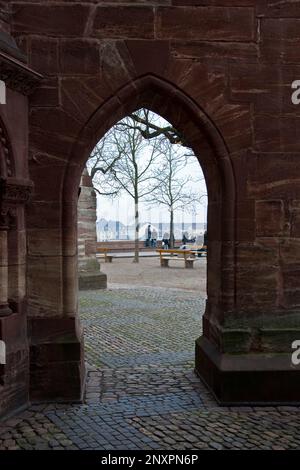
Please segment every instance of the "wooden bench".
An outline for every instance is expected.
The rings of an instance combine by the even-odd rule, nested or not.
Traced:
[[[196,259],[195,255],[189,250],[169,249],[163,249],[159,250],[155,250],[160,253],[160,261],[161,267],[169,267],[169,262],[170,260],[175,261],[184,261],[185,267],[185,268],[192,269],[194,263]]]
[[[99,248],[98,246],[97,253],[97,257],[102,258],[104,258],[106,264],[107,263],[112,263],[114,256],[110,254],[108,254],[108,248]]]
[[[199,257],[206,256],[207,256],[207,246],[204,245],[199,248],[193,249],[195,248],[191,249],[192,253],[193,253],[197,256]]]
[[[195,256],[201,257],[203,256],[207,256],[207,247],[208,246],[204,245],[186,244],[186,249],[191,251]]]

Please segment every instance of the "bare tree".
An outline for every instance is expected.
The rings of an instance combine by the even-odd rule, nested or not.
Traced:
[[[153,138],[150,146],[148,142],[144,138],[139,130],[132,125],[132,119],[127,117],[114,126],[99,143],[92,154],[88,164],[95,188],[99,194],[108,196],[115,197],[123,192],[127,193],[134,201],[135,211],[135,254],[134,261],[139,262],[139,204],[141,200],[147,198],[156,188],[158,183],[153,183],[153,173],[157,166],[158,157],[161,153],[161,147],[158,143],[157,138]]]
[[[190,160],[194,155],[184,138],[173,126],[156,114],[146,109],[140,109],[121,121],[110,130],[96,146],[88,162],[88,166],[94,183],[95,189],[100,195],[109,196],[113,198],[119,196],[123,192],[127,193],[134,201],[135,207],[135,262],[139,261],[139,204],[141,200],[145,200],[149,203],[154,204],[158,203],[167,207],[170,212],[170,242],[173,247],[174,221],[174,212],[184,207],[188,209],[199,196],[190,190],[191,184],[194,180],[192,176],[185,177],[183,171]],[[160,159],[158,166],[158,157],[163,155]]]
[[[172,144],[177,144],[190,149],[190,147],[185,138],[183,134],[166,121],[159,116],[152,112],[144,108],[134,113],[130,114],[131,121],[127,121],[126,125],[133,129],[139,130],[144,139],[150,140],[160,137],[165,140],[167,140]]]
[[[97,144],[92,153],[87,163],[88,168],[94,184],[94,188],[99,195],[105,196],[116,197],[120,194],[121,188],[117,181],[114,178],[112,172],[117,162],[122,159],[126,144],[117,138],[116,129],[113,127]]]
[[[200,194],[192,190],[193,183],[198,182],[204,178],[195,178],[191,175],[185,176],[187,167],[191,161],[191,157],[196,158],[193,154],[183,152],[181,148],[177,145],[172,144],[169,140],[164,139],[161,143],[163,158],[160,168],[155,169],[153,177],[153,193],[155,198],[151,200],[148,198],[148,204],[159,204],[167,207],[170,213],[170,247],[174,248],[174,215],[177,210],[183,209],[190,211],[194,206],[196,201],[200,202]]]

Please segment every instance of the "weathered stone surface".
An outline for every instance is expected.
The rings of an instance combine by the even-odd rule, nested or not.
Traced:
[[[100,272],[100,264],[96,257],[97,250],[96,246],[97,238],[96,230],[97,208],[96,193],[93,187],[93,183],[86,168],[82,176],[80,186],[80,194],[78,200],[78,265],[79,289],[83,290],[98,289],[105,289],[107,286],[107,277],[104,273]]]
[[[262,56],[264,61],[269,61],[273,63],[297,63],[299,60],[299,48],[297,47],[300,35],[299,30],[300,20],[297,14],[294,18],[263,18],[261,25],[261,48]]]
[[[8,256],[3,256],[0,283],[4,288],[3,302],[7,323],[17,313],[30,317],[59,320],[77,314],[77,194],[83,167],[93,147],[109,128],[125,115],[142,106],[148,107],[172,122],[184,135],[198,157],[206,178],[209,197],[208,222],[209,253],[208,260],[208,297],[203,336],[220,350],[223,343],[233,347],[232,337],[243,351],[253,354],[275,351],[282,337],[286,345],[291,336],[285,334],[283,318],[295,318],[293,326],[298,332],[299,287],[297,283],[300,263],[299,230],[300,173],[299,108],[291,102],[291,82],[300,78],[299,55],[299,2],[280,2],[245,0],[168,0],[59,2],[34,0],[2,2],[13,14],[0,14],[0,32],[14,36],[18,45],[27,56],[29,65],[45,77],[29,99],[25,95],[35,74],[26,68],[22,52],[9,61],[0,51],[1,73],[8,76],[8,105],[0,108],[1,157],[0,177],[34,181],[35,189],[25,213],[24,202],[13,201],[17,207],[3,207],[1,193],[1,227],[8,232]],[[23,358],[19,377],[16,359],[0,374],[3,382],[1,414],[27,401],[29,371],[26,365],[27,333],[21,323],[15,329],[20,332],[19,351]],[[46,354],[40,369],[35,362],[35,394],[38,398],[68,395],[68,385],[50,367],[48,376]],[[82,359],[73,348],[66,347],[63,370],[78,370],[71,374],[72,390],[79,394],[82,377]],[[203,366],[203,376],[210,370],[216,379],[216,387],[239,382],[234,377],[227,382],[220,370],[215,370],[210,357]],[[56,358],[63,352],[54,341],[50,348],[36,347],[37,354],[45,350]],[[74,325],[69,327],[77,345],[80,341]],[[6,389],[5,379],[18,376]],[[291,381],[298,381],[298,371],[294,369]],[[278,391],[270,374],[270,387]],[[93,243],[85,246],[89,257]],[[57,380],[59,387],[46,391]],[[15,387],[21,393],[13,394],[10,387]],[[288,383],[288,371],[282,375]],[[249,327],[249,340],[244,332]],[[44,389],[38,390],[39,379]],[[236,394],[244,392],[237,386]]]
[[[279,200],[270,200],[266,201],[256,201],[256,233],[257,237],[264,237],[281,236],[284,229],[284,210],[283,201]]]
[[[31,34],[54,35],[65,37],[72,36],[79,36],[83,34],[91,9],[89,5],[72,4],[56,5],[52,3],[39,2],[35,4],[25,4],[22,2],[14,2],[13,7],[15,14],[13,20],[13,24],[14,28],[23,33]]]
[[[57,39],[40,37],[35,37],[31,39],[30,44],[31,55],[30,56],[30,65],[38,71],[41,70],[43,74],[51,75],[50,74],[56,75],[59,69],[59,55],[58,46],[59,44]]]
[[[33,400],[42,401],[52,400],[71,401],[81,401],[83,391],[82,387],[84,379],[83,346],[83,342],[82,331],[76,318],[62,318],[60,317],[48,318],[44,316],[30,319],[29,324],[30,350],[30,395]],[[64,377],[67,377],[68,388],[66,382]]]
[[[61,72],[66,75],[91,75],[99,72],[100,66],[100,55],[97,42],[89,40],[71,39],[65,39],[60,42],[60,62]]]
[[[176,57],[184,59],[197,59],[202,61],[207,60],[214,61],[218,58],[218,62],[225,62],[229,59],[239,62],[244,62],[246,58],[248,63],[258,62],[258,51],[255,44],[246,42],[232,42],[204,41],[202,40],[197,42],[189,41],[177,41],[173,40],[171,44],[172,53]],[[249,69],[253,70],[253,66],[248,65]]]
[[[154,13],[153,8],[141,6],[121,6],[117,7],[113,6],[99,6],[97,9],[93,25],[92,35],[101,38],[139,38],[141,39],[154,38]]]
[[[244,41],[250,41],[254,38],[255,32],[255,25],[253,9],[247,8],[201,7],[195,9],[190,7],[174,9],[175,8],[158,8],[158,22],[156,31],[159,38],[173,39],[178,38],[196,40],[194,39],[203,40]]]

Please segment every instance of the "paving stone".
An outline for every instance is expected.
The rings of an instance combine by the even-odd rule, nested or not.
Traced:
[[[195,331],[198,336],[201,330],[201,314],[204,310],[205,299],[195,292],[165,289],[139,287],[135,289],[121,288],[98,292],[82,292],[80,301],[88,364],[86,399],[85,404],[60,404],[34,405],[17,417],[0,424],[0,449],[52,449],[56,450],[73,449],[113,450],[156,449],[175,450],[203,449],[210,450],[231,449],[300,449],[300,407],[219,407],[213,398],[193,371],[193,364]]]

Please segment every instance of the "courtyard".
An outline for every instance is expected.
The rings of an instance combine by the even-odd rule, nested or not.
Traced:
[[[0,424],[0,449],[21,449],[150,450],[154,449],[175,450],[204,449],[210,450],[233,449],[300,449],[300,409],[296,407],[220,407],[194,372],[194,340],[201,334],[201,319],[205,306],[205,282],[206,260],[201,258],[195,264],[195,269],[190,270],[179,267],[160,268],[158,258],[142,258],[137,266],[131,259],[115,259],[112,264],[102,264],[101,268],[108,276],[109,285],[107,291],[85,291],[80,293],[80,315],[84,327],[87,379],[84,403],[34,405]]]

